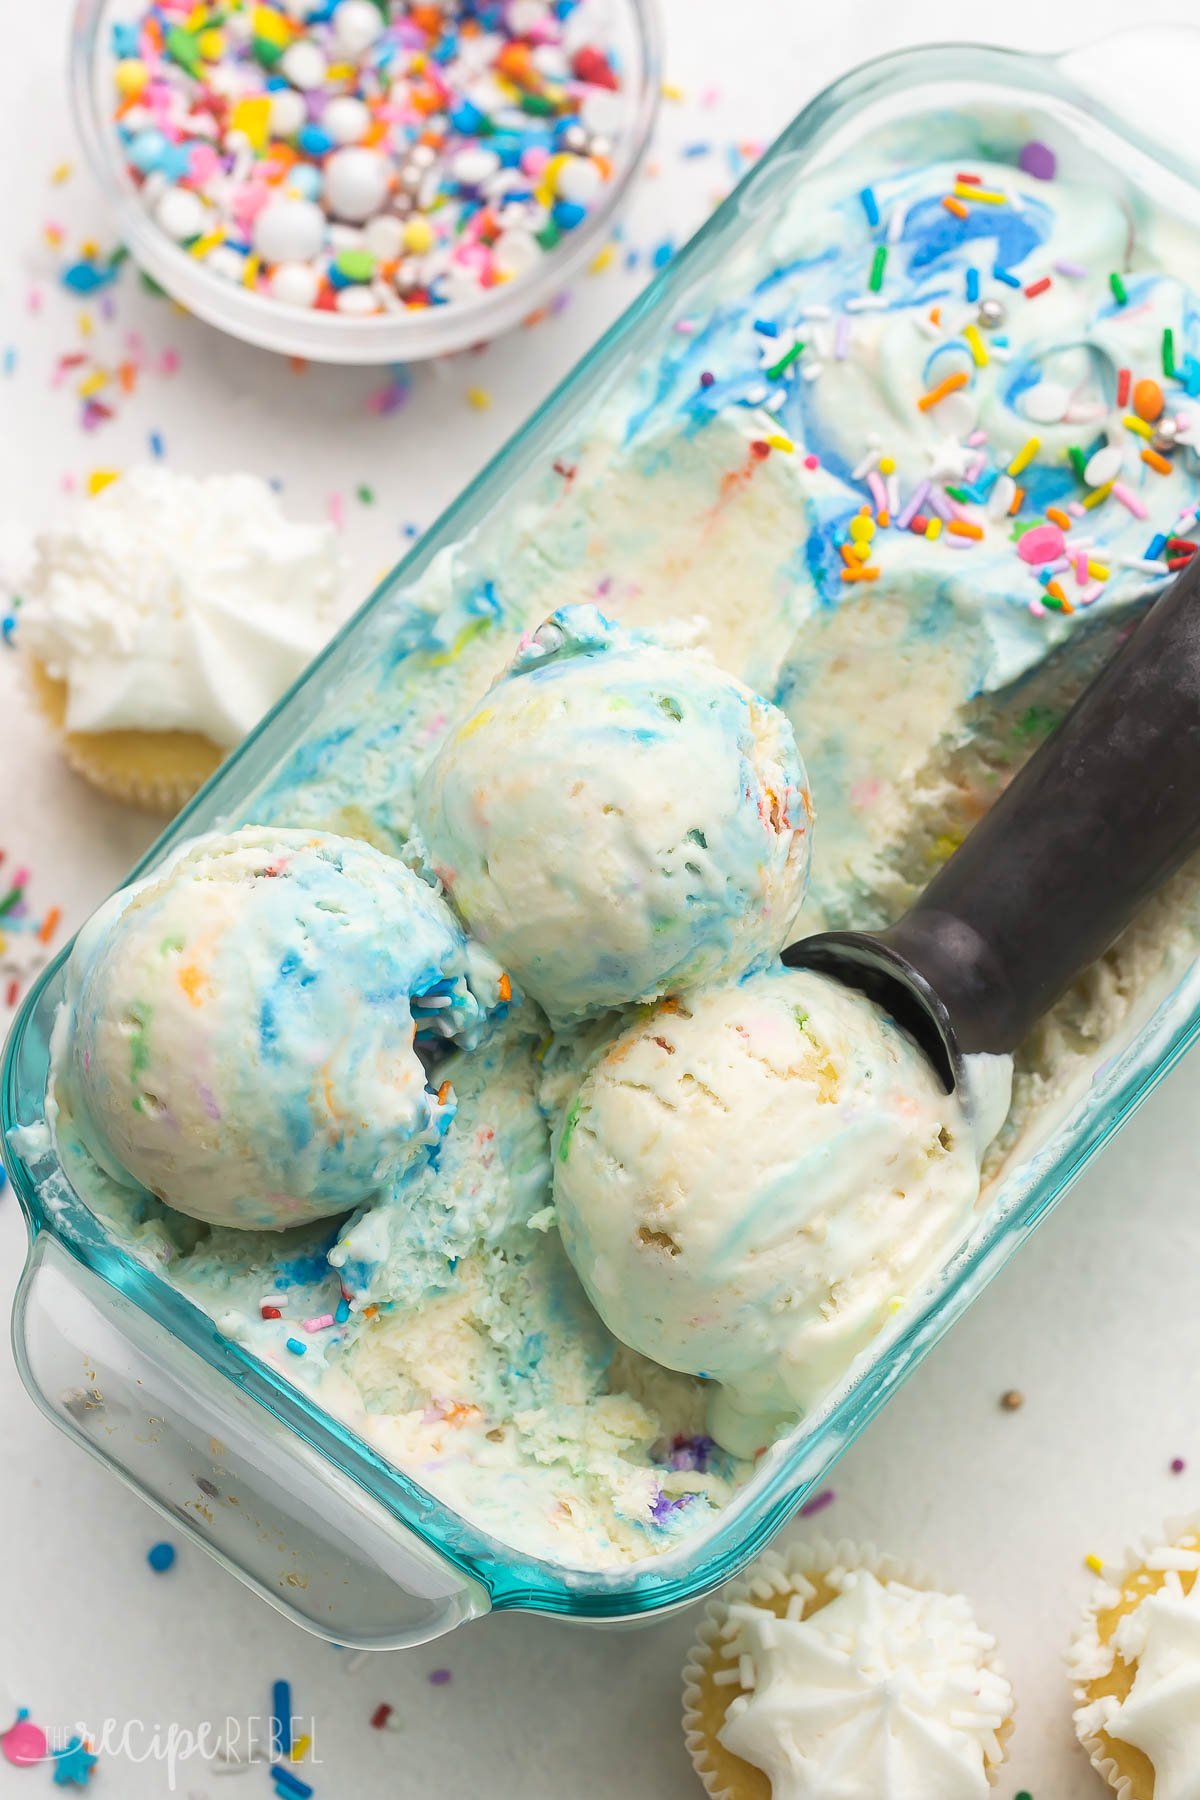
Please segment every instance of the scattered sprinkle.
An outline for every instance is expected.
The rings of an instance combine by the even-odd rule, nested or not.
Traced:
[[[800,1509],[799,1517],[804,1518],[809,1518],[823,1511],[834,1502],[837,1493],[831,1488],[827,1488],[805,1503]]]
[[[147,1553],[147,1561],[151,1569],[157,1573],[164,1573],[172,1567],[176,1560],[177,1553],[175,1548],[170,1542],[162,1541],[153,1545]]]
[[[428,1677],[429,1684],[436,1686],[443,1686],[449,1684],[452,1680],[452,1672],[444,1667],[431,1671]]]
[[[1005,1411],[1014,1412],[1020,1409],[1024,1403],[1024,1394],[1015,1388],[1007,1391],[1001,1396],[1001,1406]]]

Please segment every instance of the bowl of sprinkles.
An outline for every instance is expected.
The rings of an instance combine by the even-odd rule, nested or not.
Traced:
[[[84,146],[114,208],[124,242],[143,269],[190,312],[244,340],[283,353],[342,363],[379,363],[435,356],[484,341],[521,322],[551,298],[602,242],[648,144],[660,93],[659,42],[654,0],[206,0],[80,0],[73,39],[73,89]]]

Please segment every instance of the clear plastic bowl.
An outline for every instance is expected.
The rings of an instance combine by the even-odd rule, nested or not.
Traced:
[[[618,0],[614,8],[615,43],[620,54],[629,113],[623,129],[614,135],[614,172],[595,210],[527,273],[471,299],[407,313],[358,318],[290,307],[215,275],[163,232],[143,206],[125,164],[111,117],[111,27],[143,12],[142,0],[77,0],[72,27],[70,54],[71,90],[76,123],[87,158],[112,208],[121,239],[140,266],[192,314],[242,340],[276,352],[325,362],[372,365],[420,360],[467,348],[510,330],[551,299],[602,245],[648,147],[657,115],[661,85],[661,32],[656,0]]]
[[[24,1382],[50,1417],[220,1562],[308,1628],[344,1643],[385,1648],[423,1641],[491,1608],[542,1612],[591,1623],[651,1619],[696,1600],[736,1573],[798,1509],[911,1371],[1058,1202],[1080,1171],[1200,1034],[1200,964],[1185,957],[1098,1055],[1087,1087],[1020,1145],[977,1231],[820,1407],[768,1450],[745,1486],[708,1528],[665,1554],[601,1573],[549,1562],[500,1542],[436,1498],[241,1345],[108,1231],[64,1175],[45,1116],[50,1036],[63,988],[64,949],[28,996],[11,1035],[0,1080],[0,1120],[9,1175],[29,1225],[31,1245],[16,1304],[13,1341]],[[1066,137],[1149,192],[1166,192],[1200,230],[1200,179],[1179,108],[1177,147],[1162,142],[1161,69],[1200,71],[1200,31],[1136,29],[1106,48],[1050,58],[960,45],[893,54],[851,72],[812,101],[718,212],[380,586],[355,619],[168,830],[134,873],[150,869],[181,839],[252,819],[277,772],[354,709],[381,654],[392,660],[413,616],[413,588],[450,547],[471,556],[604,407],[615,386],[660,355],[679,317],[696,312],[747,238],[769,229],[779,201],[873,130],[901,119],[961,118],[965,152],[974,108],[1003,104],[1028,130]],[[948,1446],[913,1445],[913,1456],[929,1458]]]

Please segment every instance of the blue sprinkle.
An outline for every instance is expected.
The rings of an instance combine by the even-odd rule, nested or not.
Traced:
[[[1021,285],[1020,279],[1009,271],[1004,269],[997,264],[993,269],[993,277],[1013,289],[1019,289]]]
[[[779,336],[779,328],[776,322],[763,319],[754,320],[754,330],[758,333],[774,339]]]
[[[71,291],[83,295],[94,293],[110,285],[116,279],[118,264],[99,265],[84,259],[68,266],[60,275],[61,284]]]
[[[273,1764],[270,1771],[277,1793],[281,1795],[295,1796],[297,1800],[309,1800],[315,1790],[282,1765]]]
[[[978,268],[968,267],[966,271],[966,296],[968,303],[978,301],[980,288],[980,280]]]
[[[18,354],[15,346],[10,345],[4,350],[3,365],[3,371],[6,376],[12,375],[16,367]]]
[[[656,270],[660,270],[668,264],[674,253],[674,247],[671,240],[664,240],[653,251],[651,259],[652,265]]]
[[[286,1341],[286,1346],[289,1351],[297,1356],[304,1356],[307,1352],[308,1345],[295,1337],[289,1337]]]
[[[0,640],[8,647],[13,647],[17,620],[15,614],[10,614],[5,615],[0,621]]]
[[[302,127],[298,135],[299,147],[309,155],[320,156],[324,155],[333,148],[333,140],[329,133],[316,124],[308,123]]]
[[[707,142],[696,142],[683,147],[682,156],[686,159],[695,159],[704,157],[710,154],[712,146]]]
[[[140,52],[138,27],[134,24],[113,23],[111,34],[112,53],[117,59],[137,57]]]
[[[587,208],[578,202],[559,200],[552,207],[552,217],[555,224],[562,230],[570,230],[582,223],[587,216]]]
[[[631,247],[626,253],[625,260],[625,268],[630,271],[634,270],[638,265],[639,257],[637,250]]]
[[[164,439],[159,431],[155,430],[148,433],[148,442],[151,454],[157,459],[161,459],[165,453]]]
[[[1167,540],[1165,534],[1156,534],[1145,551],[1145,559],[1153,561],[1160,560],[1166,547]]]
[[[335,1312],[335,1322],[342,1325],[348,1321],[350,1314],[349,1304],[343,1296],[338,1303]]]
[[[164,1573],[172,1567],[176,1559],[176,1549],[171,1543],[164,1541],[154,1544],[147,1554],[147,1561],[152,1570],[158,1573]]]
[[[860,191],[860,196],[867,218],[869,226],[873,228],[877,227],[880,221],[880,215],[878,205],[872,189],[868,186]]]
[[[7,1184],[7,1173],[2,1163],[0,1163],[0,1192],[2,1192]]]
[[[284,1679],[276,1679],[272,1687],[272,1712],[271,1751],[274,1756],[290,1756],[293,1744],[292,1733],[292,1697],[290,1683]]]

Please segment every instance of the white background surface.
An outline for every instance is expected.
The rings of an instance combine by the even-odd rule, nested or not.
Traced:
[[[1028,1788],[1036,1800],[1085,1800],[1101,1791],[1073,1740],[1061,1657],[1086,1591],[1085,1552],[1106,1552],[1200,1501],[1200,1207],[1200,1057],[1167,1083],[833,1474],[837,1497],[818,1525],[921,1560],[946,1583],[964,1587],[1000,1640],[1018,1691],[1018,1728],[1001,1795]],[[489,1796],[503,1800],[568,1800],[579,1794],[670,1800],[697,1794],[677,1729],[679,1668],[698,1614],[635,1633],[594,1634],[528,1617],[492,1617],[426,1650],[374,1659],[355,1675],[335,1652],[299,1633],[189,1548],[162,1579],[143,1560],[160,1522],[42,1421],[5,1360],[0,1367],[0,1683],[45,1726],[111,1720],[184,1725],[265,1711],[273,1677],[291,1678],[297,1710],[318,1719],[317,1800]],[[39,272],[38,239],[46,218],[108,242],[101,207],[82,172],[52,188],[49,170],[74,155],[62,79],[67,0],[0,1],[7,50],[0,62],[1,345],[17,349],[15,372],[0,381],[0,516],[48,517],[67,478],[143,458],[149,431],[161,431],[171,465],[199,473],[237,465],[282,478],[289,507],[318,512],[343,495],[355,593],[400,552],[404,522],[427,523],[633,294],[640,276],[617,269],[582,281],[569,309],[536,331],[521,331],[486,353],[418,371],[408,407],[381,420],[364,403],[377,374],[311,369],[305,373],[224,340],[121,280],[111,338],[138,329],[151,350],[179,349],[178,373],[146,378],[115,421],[85,436],[70,386],[50,387],[55,359],[78,344],[77,306]],[[772,135],[819,86],[863,56],[915,41],[980,35],[1049,50],[1132,20],[1125,0],[1017,0],[983,13],[936,0],[811,7],[798,0],[666,0],[669,77],[686,96],[664,108],[656,175],[641,184],[627,236],[642,251],[698,222],[725,180],[725,145]],[[0,650],[0,847],[32,868],[34,905],[60,902],[72,927],[115,882],[151,836],[143,819],[100,803],[68,776],[20,695],[17,655]],[[107,1757],[93,1790],[119,1800],[167,1794],[166,1769]],[[181,1772],[178,1792],[222,1800],[270,1791],[263,1771],[223,1781],[195,1762]],[[0,1255],[9,1288],[23,1259],[23,1223],[9,1194],[0,1203]],[[46,1792],[49,1772],[0,1765],[0,1796]],[[371,1731],[368,1719],[381,1700],[393,1705],[396,1734]],[[1189,20],[1195,0],[1159,0],[1158,17]],[[1002,1413],[997,1398],[1011,1386],[1027,1395],[1021,1412]],[[464,400],[468,387],[486,387],[494,404],[482,414]],[[709,140],[712,157],[683,160],[682,145]],[[31,280],[45,291],[41,313],[26,310]],[[373,508],[353,500],[360,481],[376,490]],[[437,1667],[451,1669],[450,1685],[428,1685]]]

